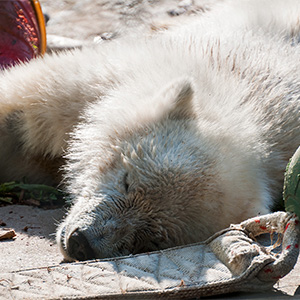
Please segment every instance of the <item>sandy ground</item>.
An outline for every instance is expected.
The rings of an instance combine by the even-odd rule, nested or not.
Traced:
[[[138,0],[114,0],[110,1],[96,0],[40,0],[42,6],[44,10],[50,17],[47,27],[47,33],[50,35],[57,35],[78,40],[92,41],[96,38],[103,37],[104,39],[108,37],[117,37],[121,34],[125,34],[137,30],[144,30],[152,26],[161,25],[172,22],[178,22],[183,19],[197,14],[201,14],[211,7],[215,3],[223,0],[186,0],[182,1],[170,0],[150,0],[146,1]]]
[[[127,1],[79,0],[40,0],[43,9],[50,17],[47,27],[48,43],[50,49],[59,49],[72,47],[119,37],[135,30],[154,30],[204,12],[209,9],[217,2],[223,1],[211,0],[180,1],[170,0]],[[44,210],[33,207],[16,205],[12,206],[0,207],[0,229],[6,227],[13,228],[17,236],[12,240],[0,241],[0,272],[10,272],[18,270],[49,266],[58,264],[63,260],[55,243],[55,225],[63,217],[64,209]],[[285,293],[290,296],[300,297],[300,260],[298,264],[290,274],[281,280],[275,287],[279,289],[280,293],[248,294],[243,293],[226,296],[226,299],[232,299],[267,298],[271,299],[288,298]]]
[[[62,209],[45,210],[34,207],[19,205],[0,207],[0,219],[3,224],[0,229],[0,233],[2,228],[13,228],[17,236],[13,239],[4,240],[0,242],[0,253],[1,272],[6,272],[57,264],[62,261],[62,257],[55,242],[55,230],[57,222],[61,219],[64,213]]]

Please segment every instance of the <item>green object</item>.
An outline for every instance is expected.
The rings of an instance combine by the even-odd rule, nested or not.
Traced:
[[[53,187],[41,184],[29,184],[22,182],[15,182],[0,183],[0,203],[13,204],[25,204],[43,207],[47,207],[60,206],[64,205],[67,199],[67,195],[60,190]]]
[[[299,146],[297,150],[289,162],[286,169],[285,177],[284,182],[283,197],[286,211],[296,213],[296,214],[300,219],[300,148]]]

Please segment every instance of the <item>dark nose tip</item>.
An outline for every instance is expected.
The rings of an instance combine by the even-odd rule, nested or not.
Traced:
[[[77,229],[71,234],[71,235],[68,240],[67,245],[67,251],[69,255],[70,256],[75,259],[81,261],[92,259],[94,258],[94,253],[88,242],[88,241],[84,234]]]

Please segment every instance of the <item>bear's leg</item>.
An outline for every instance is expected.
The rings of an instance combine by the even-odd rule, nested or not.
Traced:
[[[29,126],[26,117],[26,111],[31,109],[30,104],[25,105],[8,107],[0,102],[0,183],[24,179],[30,183],[43,183],[53,185],[59,184],[61,177],[59,170],[63,162],[62,155],[61,157],[62,152],[55,155],[49,153],[45,153],[42,143],[39,139],[39,134],[35,132],[36,128]],[[32,148],[26,146],[26,138],[32,136],[30,141]],[[61,141],[62,150],[64,141]],[[38,115],[36,121],[38,122]]]
[[[67,57],[60,59],[54,57],[33,61],[28,64],[15,67],[0,74],[0,182],[5,182],[13,180],[21,180],[25,177],[28,182],[56,184],[60,181],[59,169],[63,162],[62,156],[66,148],[69,134],[77,123],[86,103],[90,102],[96,98],[89,90],[82,91],[84,86],[90,86],[79,76],[74,77],[75,73],[73,69],[64,72],[58,68],[66,68],[64,62]]]

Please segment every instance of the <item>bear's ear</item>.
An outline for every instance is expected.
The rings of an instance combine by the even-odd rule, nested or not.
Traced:
[[[167,108],[166,114],[169,118],[174,119],[186,119],[193,118],[195,114],[193,106],[193,102],[194,90],[190,79],[180,79],[172,83],[163,90],[160,96],[162,97],[167,105],[166,110]]]

